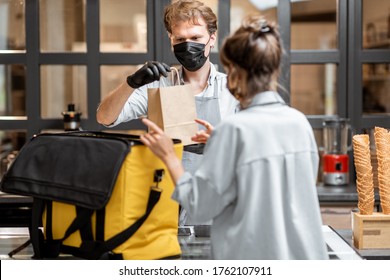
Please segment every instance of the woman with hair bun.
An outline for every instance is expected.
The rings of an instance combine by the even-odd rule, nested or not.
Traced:
[[[328,257],[322,231],[322,224],[316,186],[316,182],[319,159],[318,152],[312,129],[305,115],[287,105],[277,92],[277,81],[282,53],[281,41],[277,27],[260,16],[253,16],[246,19],[238,30],[226,39],[220,51],[220,57],[228,77],[228,87],[232,95],[239,100],[241,109],[237,114],[228,117],[214,128],[204,121],[198,121],[208,129],[201,134],[206,144],[204,157],[194,175],[185,172],[180,161],[175,154],[171,140],[153,123],[147,119],[143,120],[150,132],[141,136],[142,142],[150,148],[166,165],[176,186],[172,197],[182,205],[193,219],[200,221],[212,220],[211,235],[212,258],[217,259],[327,259]]]

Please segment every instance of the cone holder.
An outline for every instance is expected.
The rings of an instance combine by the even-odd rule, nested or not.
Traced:
[[[356,248],[361,249],[390,249],[390,215],[386,215],[379,212],[375,212],[371,215],[362,215],[353,211],[352,222],[353,230],[353,243]]]

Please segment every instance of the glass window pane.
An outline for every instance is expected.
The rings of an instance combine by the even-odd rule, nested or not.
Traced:
[[[16,64],[12,65],[0,65],[0,116],[26,116],[26,99],[25,84],[26,70],[24,65],[20,65]]]
[[[15,157],[26,141],[26,131],[22,130],[0,130],[0,179],[4,174],[7,170]]]
[[[390,64],[363,64],[363,78],[362,76],[363,84],[363,94],[362,92],[363,100],[363,114],[390,114]]]
[[[363,42],[362,44],[364,48],[390,48],[390,0],[363,0],[362,8],[363,16],[362,29],[363,27]]]
[[[317,65],[292,65],[291,70],[291,105],[302,112],[307,115],[337,115],[336,78],[337,66],[334,64],[321,64]]]
[[[86,66],[74,65],[46,65],[41,67],[41,114],[42,118],[62,118],[62,112],[67,111],[68,104],[75,104],[75,109],[82,113],[81,118],[88,118],[87,105],[87,98],[86,75],[87,71]]]
[[[101,100],[105,97],[120,84],[126,80],[126,77],[132,74],[141,67],[144,65],[121,65],[119,66],[101,66]]]
[[[220,28],[219,24],[218,9],[218,0],[202,0],[203,3],[212,9],[215,14],[216,14],[217,18],[217,24],[218,29]],[[217,39],[215,42],[214,48],[211,49],[212,54],[213,53],[217,53],[219,51],[218,38],[218,31],[217,29],[216,36],[217,34]]]
[[[203,2],[206,6],[210,7],[217,16],[217,20],[218,18],[218,0],[204,0],[200,1]]]
[[[306,1],[292,1],[291,6],[291,49],[333,49],[337,48],[337,10],[338,12],[337,4],[338,0],[310,0]]]
[[[146,6],[146,0],[134,0],[130,1],[126,0],[100,0],[100,52],[126,52],[147,53],[147,29]]]
[[[260,14],[264,16],[267,20],[277,22],[277,6],[278,0],[271,1],[255,0],[231,0],[230,23],[230,28],[231,32],[235,31],[241,24],[244,18],[249,15],[256,14]]]
[[[0,0],[0,50],[25,50],[25,0]]]
[[[42,51],[47,52],[61,52],[65,51],[74,52],[86,52],[85,33],[85,1],[81,0],[39,0],[40,24],[40,46]]]

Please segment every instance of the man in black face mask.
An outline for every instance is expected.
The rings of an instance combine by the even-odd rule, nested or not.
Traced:
[[[208,132],[212,131],[208,128],[216,125],[226,116],[235,112],[238,107],[238,102],[229,92],[226,86],[227,82],[226,75],[217,71],[215,67],[209,60],[210,53],[216,42],[217,20],[216,16],[211,9],[199,1],[187,0],[178,0],[167,6],[164,11],[164,23],[168,33],[175,56],[183,67],[179,69],[180,79],[176,84],[190,84],[195,94],[197,114],[201,124],[206,126]],[[170,68],[167,64],[155,61],[149,61],[133,74],[127,77],[127,80],[109,94],[102,102],[97,111],[97,121],[105,126],[112,127],[120,123],[136,119],[147,114],[147,89],[172,85],[172,80],[169,76]],[[202,147],[186,147],[183,155],[183,164],[186,170],[192,173],[196,168],[202,156]],[[204,133],[200,133],[191,139],[198,142],[205,142],[207,138]]]
[[[208,59],[209,56],[205,57],[205,49],[206,45],[210,42],[211,36],[206,44],[193,42],[190,41],[177,44],[173,46],[175,56],[184,68],[189,71],[194,72],[202,68]]]

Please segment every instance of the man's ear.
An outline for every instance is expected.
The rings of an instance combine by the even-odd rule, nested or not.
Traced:
[[[170,42],[171,47],[171,51],[174,52],[174,50],[172,42],[172,34],[167,31],[168,38]]]
[[[210,46],[213,47],[215,46],[216,42],[216,33],[212,33],[210,36]]]

